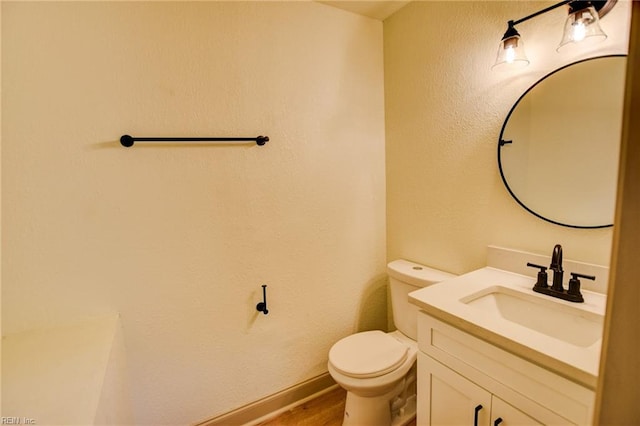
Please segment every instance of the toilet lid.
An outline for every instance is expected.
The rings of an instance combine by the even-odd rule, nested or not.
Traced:
[[[409,348],[394,338],[381,331],[377,330],[354,334],[344,338],[334,344],[329,353],[329,361],[336,370],[345,375],[358,378],[369,378],[381,376],[396,369],[406,360]]]

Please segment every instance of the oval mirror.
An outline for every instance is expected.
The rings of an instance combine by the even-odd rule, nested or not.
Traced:
[[[626,55],[610,55],[580,61],[556,70],[539,80],[519,98],[508,114],[502,127],[498,147],[498,161],[502,179],[508,191],[519,204],[537,217],[559,225],[577,228],[599,228],[612,226],[615,206],[626,64]]]

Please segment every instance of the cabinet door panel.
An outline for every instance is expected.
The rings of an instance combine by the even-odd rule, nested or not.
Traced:
[[[539,426],[543,424],[497,397],[493,395],[492,402],[491,424],[494,425],[497,419],[502,419],[498,426]]]
[[[471,426],[476,424],[476,407],[482,407],[477,409],[477,425],[485,426],[489,425],[491,406],[491,394],[485,390],[424,354],[420,353],[418,364],[418,403],[417,424],[426,426],[467,425]]]

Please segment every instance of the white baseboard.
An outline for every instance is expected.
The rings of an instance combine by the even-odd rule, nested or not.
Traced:
[[[320,375],[286,389],[277,393],[254,402],[224,414],[194,425],[195,426],[218,426],[241,425],[254,425],[267,420],[322,394],[338,386],[328,373]]]

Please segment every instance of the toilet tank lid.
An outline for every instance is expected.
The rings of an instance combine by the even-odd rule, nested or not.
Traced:
[[[400,281],[408,283],[417,287],[422,287],[456,277],[456,275],[402,259],[391,261],[387,266],[387,271],[390,277],[394,278]]]

